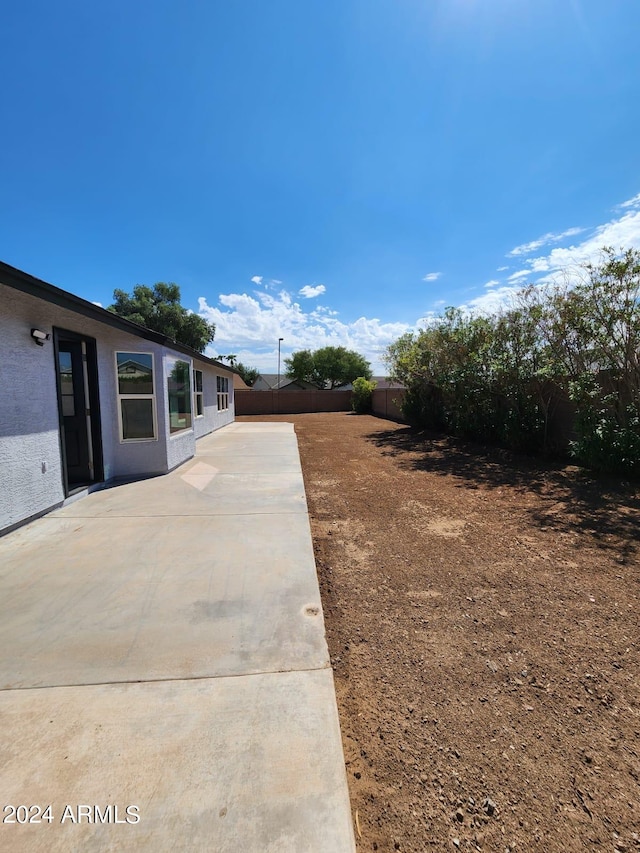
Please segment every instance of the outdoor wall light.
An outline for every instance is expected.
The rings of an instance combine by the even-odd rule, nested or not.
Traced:
[[[35,328],[31,328],[31,336],[38,346],[44,346],[45,341],[50,340],[50,334]]]

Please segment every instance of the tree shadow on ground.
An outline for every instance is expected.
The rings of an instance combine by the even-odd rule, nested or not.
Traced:
[[[599,547],[615,554],[618,562],[626,564],[636,555],[640,542],[640,485],[636,482],[627,482],[620,478],[596,475],[564,461],[541,459],[496,447],[459,439],[434,432],[404,426],[396,429],[376,431],[365,437],[379,448],[384,456],[391,457],[401,469],[423,472],[456,478],[458,487],[468,489],[510,489],[516,493],[534,493],[541,500],[527,509],[533,522],[541,528],[552,528],[559,532],[588,534]]]

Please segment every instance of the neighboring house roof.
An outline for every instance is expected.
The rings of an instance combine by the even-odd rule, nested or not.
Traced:
[[[305,390],[309,389],[318,390],[316,385],[302,380],[294,380],[282,375],[278,385],[278,374],[264,373],[260,373],[252,388],[256,390]],[[401,389],[405,387],[401,384],[390,380],[386,377],[380,376],[375,376],[371,379],[376,382],[376,389]],[[353,389],[353,384],[349,383],[341,386],[336,386],[333,390],[337,390],[341,391]]]
[[[378,376],[373,376],[372,381],[376,382],[376,388],[373,390],[386,389],[403,389],[406,387],[400,383],[390,380],[386,377]],[[353,390],[353,383],[349,383],[346,385],[337,387],[333,390]]]
[[[250,390],[250,388],[243,379],[238,373],[234,373],[233,380],[233,386],[234,390]]]
[[[392,389],[404,389],[405,387],[402,383],[392,380],[386,377],[374,376],[372,381],[376,381],[376,389],[383,389],[387,388]]]
[[[189,347],[179,343],[168,337],[124,318],[93,303],[34,277],[20,270],[0,261],[0,283],[48,302],[141,338],[169,347],[174,350],[237,375],[236,369],[208,357]]]
[[[278,378],[278,374],[260,373],[252,387],[255,390],[299,390],[316,389],[316,386],[311,383],[291,379],[281,374]]]

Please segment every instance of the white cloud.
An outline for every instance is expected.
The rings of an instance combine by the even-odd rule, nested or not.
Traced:
[[[560,242],[565,239],[581,233],[586,229],[577,227],[572,227],[559,234],[548,233],[537,239],[528,243],[518,246],[509,252],[509,256],[518,256],[530,254],[545,245]]]
[[[306,285],[299,290],[299,294],[305,298],[314,298],[326,292],[326,287],[321,284],[314,287],[315,286]]]
[[[511,302],[515,294],[521,289],[520,287],[504,285],[504,286],[494,289],[459,306],[462,311],[477,314],[494,313],[504,308]]]
[[[383,375],[387,372],[382,359],[385,348],[403,333],[427,326],[435,320],[437,310],[428,310],[414,323],[384,322],[377,318],[361,317],[351,322],[344,322],[333,308],[314,304],[311,310],[304,310],[291,293],[279,286],[281,282],[273,278],[251,296],[244,292],[220,294],[216,306],[209,305],[206,297],[199,298],[199,314],[217,325],[214,345],[207,350],[207,354],[234,352],[243,363],[267,372],[276,372],[278,338],[283,337],[282,358],[299,349],[316,349],[325,345],[345,346],[361,353],[371,362],[374,373]],[[560,277],[567,278],[587,262],[599,263],[603,245],[640,249],[640,194],[619,207],[617,215],[610,221],[592,229],[582,242],[568,247],[555,246],[545,254],[520,259],[522,267],[511,274],[503,285],[493,278],[484,285],[484,292],[460,306],[461,310],[482,313],[495,311],[509,304],[515,294],[528,282],[543,284]],[[541,247],[581,233],[587,229],[569,229],[561,235],[549,235],[525,245]],[[299,290],[298,297],[311,298],[327,291],[322,284],[315,287],[308,285]],[[441,273],[430,273],[424,280],[435,281]],[[431,306],[438,310],[445,302],[439,299]],[[263,277],[252,277],[253,284],[263,284]]]
[[[640,210],[625,213],[621,216],[595,228],[589,237],[579,244],[566,248],[556,247],[547,255],[534,258],[529,261],[529,270],[522,270],[522,275],[527,275],[539,281],[549,281],[561,274],[568,274],[587,263],[599,263],[603,246],[611,246],[615,249],[625,248],[640,248]],[[514,280],[513,275],[508,280]],[[520,276],[520,272],[514,275]]]
[[[427,282],[432,282],[436,281],[441,277],[442,273],[440,272],[431,272],[423,277],[422,281]]]
[[[569,283],[580,277],[582,267],[589,263],[599,264],[603,246],[611,246],[615,249],[640,248],[640,194],[616,208],[620,214],[608,222],[592,229],[590,234],[578,244],[567,247],[556,247],[546,254],[523,261],[528,266],[515,272],[508,277],[506,285],[493,289],[461,306],[463,310],[482,312],[490,312],[506,305],[519,290],[529,282],[542,285],[561,280]],[[562,233],[566,236],[575,228]],[[530,246],[539,241],[531,241]],[[588,229],[580,229],[581,233]]]
[[[508,281],[513,282],[529,276],[532,272],[528,269],[525,269],[517,271],[508,277]]]
[[[92,304],[97,305],[95,306],[103,308],[103,304],[101,302],[97,301],[93,301]]]
[[[504,265],[506,266],[502,266],[498,267],[496,271],[501,272],[505,271],[509,269],[508,265]]]
[[[279,337],[284,338],[282,349],[283,357],[299,349],[315,349],[325,346],[344,346],[362,353],[371,363],[374,373],[384,374],[385,370],[381,357],[388,344],[413,327],[408,324],[395,322],[385,323],[379,319],[362,317],[347,323],[340,320],[336,311],[319,305],[310,311],[304,311],[287,290],[281,289],[278,293],[256,292],[254,296],[243,293],[220,294],[217,306],[211,306],[205,297],[199,297],[199,314],[216,325],[215,339],[212,346],[207,350],[207,354],[234,352],[242,362],[268,372],[275,372],[277,368],[277,342]]]
[[[635,196],[619,205],[619,209],[627,209],[631,208],[636,209],[640,208],[640,193]]]

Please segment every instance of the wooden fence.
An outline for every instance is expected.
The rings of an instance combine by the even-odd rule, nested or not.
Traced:
[[[351,411],[351,391],[305,390],[286,391],[256,390],[235,390],[235,409],[236,415],[292,414],[318,412]]]
[[[379,416],[395,420],[404,421],[400,406],[404,395],[404,389],[400,388],[381,388],[373,391],[372,398],[372,409],[373,413]]]
[[[239,415],[294,414],[301,413],[351,411],[351,391],[302,390],[290,391],[277,391],[235,390],[235,413]],[[403,420],[400,405],[404,393],[403,389],[376,389],[372,396],[372,410],[375,415],[396,420]]]

